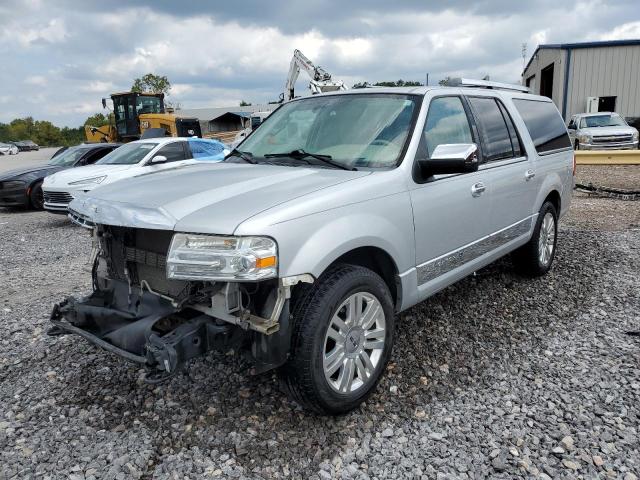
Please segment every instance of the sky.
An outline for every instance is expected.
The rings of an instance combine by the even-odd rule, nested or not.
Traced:
[[[277,99],[282,92],[293,50],[297,49],[349,86],[361,81],[424,80],[428,72],[431,85],[446,76],[480,78],[488,74],[493,81],[519,82],[523,64],[522,44],[527,43],[527,60],[538,44],[640,38],[640,11],[636,0],[580,0],[569,2],[554,0],[452,0],[448,1],[390,0],[351,1],[347,0],[260,0],[226,1],[167,0],[89,2],[85,0],[0,0],[0,123],[26,115],[62,126],[80,126],[89,115],[102,111],[101,98],[118,91],[128,91],[134,79],[149,72],[168,76],[173,86],[168,100],[185,108],[232,106],[243,100],[258,104]],[[296,86],[299,94],[306,94],[308,81],[302,73]]]

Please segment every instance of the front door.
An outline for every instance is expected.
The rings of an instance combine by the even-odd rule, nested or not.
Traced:
[[[469,263],[477,257],[477,247],[490,232],[490,206],[491,186],[484,171],[462,174],[434,176],[424,179],[416,167],[415,182],[410,191],[414,217],[417,274],[419,295],[424,297],[467,274]],[[469,110],[460,96],[440,96],[431,100],[417,156],[429,157],[438,144],[478,143],[469,120]]]

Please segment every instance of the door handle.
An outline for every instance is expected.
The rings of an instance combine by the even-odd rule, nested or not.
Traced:
[[[471,193],[473,197],[478,197],[486,190],[486,186],[482,182],[478,182],[471,187]]]
[[[527,170],[525,173],[525,180],[528,181],[534,177],[535,177],[535,172],[532,170]]]

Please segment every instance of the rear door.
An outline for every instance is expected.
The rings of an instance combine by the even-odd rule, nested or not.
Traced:
[[[470,265],[478,256],[477,248],[489,233],[491,185],[487,181],[487,174],[483,171],[462,174],[440,175],[423,178],[417,162],[420,157],[429,158],[436,146],[441,144],[478,143],[477,134],[470,119],[469,107],[460,95],[434,97],[430,103],[414,167],[414,183],[410,191],[414,217],[418,295],[424,297],[468,274]]]
[[[498,248],[529,232],[531,205],[535,203],[539,177],[536,177],[534,164],[527,156],[511,116],[501,99],[493,96],[469,96],[468,99],[477,124],[482,142],[484,164],[479,167],[484,174],[491,189],[491,212],[489,223],[491,233],[496,234],[491,247]]]

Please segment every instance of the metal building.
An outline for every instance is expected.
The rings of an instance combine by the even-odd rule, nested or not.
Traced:
[[[534,93],[547,96],[553,100],[566,120],[576,113],[604,111],[614,111],[625,117],[640,117],[640,39],[625,40],[539,45],[523,71],[523,82]]]

